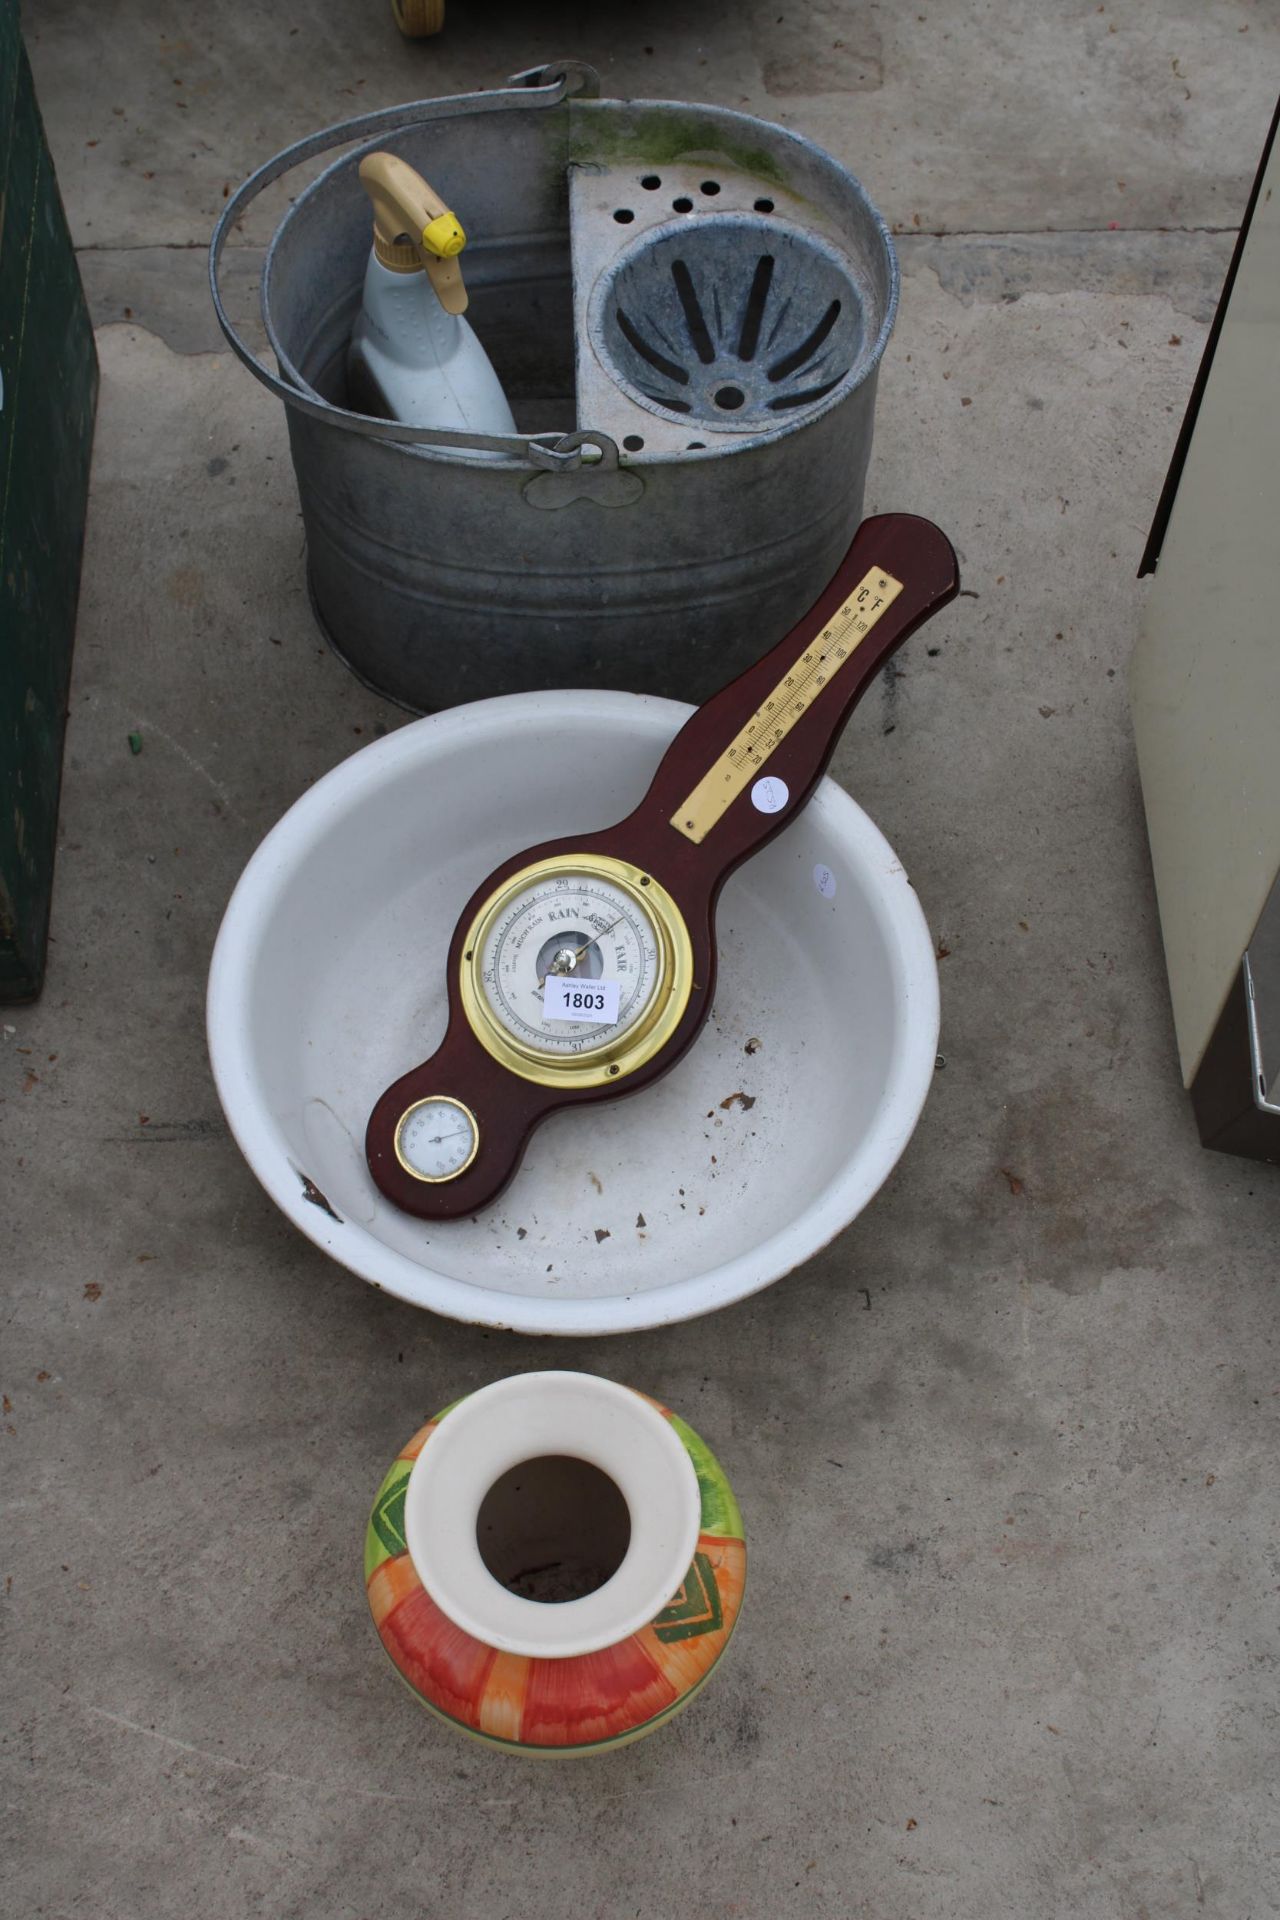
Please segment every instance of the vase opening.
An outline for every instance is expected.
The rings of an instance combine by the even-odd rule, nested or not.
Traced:
[[[492,1577],[517,1597],[546,1605],[576,1601],[599,1590],[613,1577],[625,1558],[631,1539],[631,1518],[626,1498],[614,1480],[592,1462],[566,1455],[542,1455],[520,1462],[503,1472],[486,1491],[477,1516],[476,1536],[481,1558]]]

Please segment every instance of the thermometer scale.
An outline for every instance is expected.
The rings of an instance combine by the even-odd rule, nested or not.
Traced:
[[[902,590],[902,582],[873,567],[810,647],[806,649],[673,816],[670,824],[700,844],[753,774],[762,770],[766,761]]]
[[[715,903],[727,875],[787,826],[811,795],[861,694],[897,646],[959,590],[955,552],[936,526],[910,515],[886,515],[864,522],[837,573],[811,610],[781,643],[693,714],[665,753],[646,796],[632,814],[612,827],[535,846],[506,861],[478,888],[459,919],[448,958],[449,1022],[438,1051],[386,1088],[373,1109],[366,1133],[367,1160],[378,1188],[400,1208],[425,1219],[457,1219],[493,1201],[514,1174],[532,1130],[553,1111],[637,1092],[672,1067],[694,1041],[711,1007],[716,972]]]

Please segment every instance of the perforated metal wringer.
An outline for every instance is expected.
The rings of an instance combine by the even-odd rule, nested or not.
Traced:
[[[505,88],[372,113],[313,136],[267,162],[229,200],[213,237],[209,273],[220,324],[241,361],[286,405],[316,616],[334,647],[362,680],[408,707],[425,711],[492,694],[558,686],[600,686],[702,700],[795,623],[836,568],[861,518],[877,371],[895,316],[899,272],[887,228],[855,178],[800,135],[725,108],[599,99],[593,70],[567,61],[515,77]],[[344,365],[369,248],[369,212],[357,165],[379,147],[419,168],[464,216],[469,315],[503,382],[522,433],[507,439],[412,428],[348,411]],[[280,376],[256,358],[225,311],[218,276],[227,239],[261,190],[300,163],[340,146],[350,148],[306,187],[280,222],[265,258],[261,307]]]

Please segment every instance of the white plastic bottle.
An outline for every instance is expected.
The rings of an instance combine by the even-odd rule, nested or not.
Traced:
[[[374,208],[374,238],[365,277],[362,308],[349,345],[347,365],[349,403],[357,410],[412,425],[497,435],[514,435],[517,430],[509,404],[488,357],[463,313],[468,301],[457,259],[466,237],[458,221],[414,170],[391,154],[367,155],[358,171]],[[480,450],[456,450],[467,457],[503,457]]]

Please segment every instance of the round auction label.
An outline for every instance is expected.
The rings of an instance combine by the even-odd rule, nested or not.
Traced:
[[[781,811],[787,804],[789,797],[789,789],[786,782],[775,776],[764,776],[756,781],[751,790],[752,805],[760,812],[770,814]]]

